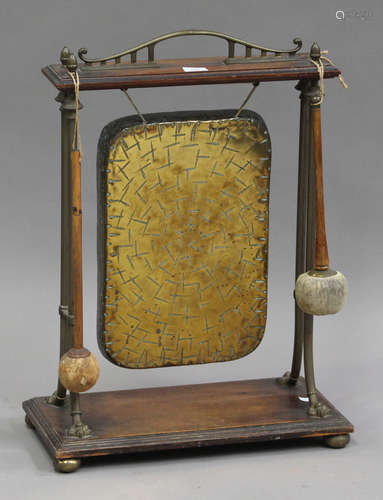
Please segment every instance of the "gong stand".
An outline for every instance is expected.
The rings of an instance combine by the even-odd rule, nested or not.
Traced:
[[[53,396],[33,398],[23,403],[27,422],[35,430],[54,460],[57,470],[69,472],[79,468],[81,458],[86,457],[156,450],[296,438],[322,437],[327,445],[334,448],[344,448],[354,427],[315,387],[313,360],[313,316],[303,313],[296,304],[294,347],[291,371],[277,379],[264,379],[121,391],[95,392],[80,395],[74,392],[67,398],[67,391],[60,381]],[[72,190],[71,147],[75,124],[76,105],[73,81],[68,72],[78,72],[81,91],[217,84],[250,83],[256,86],[261,82],[297,81],[300,101],[299,155],[297,209],[296,256],[296,277],[313,267],[315,240],[315,192],[313,122],[313,108],[319,100],[318,70],[313,61],[319,61],[321,54],[317,44],[313,44],[310,53],[301,53],[302,40],[294,39],[294,48],[283,50],[270,49],[217,32],[192,30],[177,32],[162,36],[123,52],[102,59],[88,59],[86,49],[80,49],[77,54],[83,62],[79,65],[75,56],[65,47],[61,53],[61,63],[44,67],[42,72],[59,91],[56,100],[60,103],[61,119],[61,227],[60,358],[74,345],[74,296],[72,274],[71,194]],[[226,40],[229,52],[226,57],[156,60],[153,53],[157,43],[170,38],[193,35],[213,36]],[[323,78],[333,78],[340,75],[339,69],[325,61]],[[147,61],[137,60],[137,52],[148,50]],[[245,55],[235,56],[235,46],[243,46]],[[304,356],[305,379],[299,375]],[[76,423],[77,435],[67,432]]]

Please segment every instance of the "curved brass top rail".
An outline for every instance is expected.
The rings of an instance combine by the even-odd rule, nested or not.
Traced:
[[[159,36],[125,51],[112,55],[108,57],[91,59],[84,57],[88,52],[86,48],[79,49],[78,54],[79,58],[88,65],[97,64],[105,64],[109,61],[114,61],[116,65],[121,63],[121,58],[129,55],[132,64],[137,63],[137,52],[146,48],[148,49],[148,54],[147,65],[155,65],[154,52],[155,45],[165,40],[183,36],[210,36],[225,39],[228,43],[228,58],[225,62],[236,62],[232,60],[235,54],[235,44],[245,47],[245,60],[252,58],[252,49],[260,51],[260,58],[265,57],[272,53],[276,57],[284,55],[292,56],[298,52],[302,46],[302,40],[296,37],[293,41],[296,47],[284,50],[267,48],[223,33],[206,30],[184,30],[170,33]]]

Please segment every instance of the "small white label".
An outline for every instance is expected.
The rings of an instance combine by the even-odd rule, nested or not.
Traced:
[[[299,400],[303,402],[309,402],[309,398],[307,397],[305,397],[299,396]]]
[[[184,65],[183,70],[185,72],[195,72],[208,71],[208,68],[204,67],[185,67]]]

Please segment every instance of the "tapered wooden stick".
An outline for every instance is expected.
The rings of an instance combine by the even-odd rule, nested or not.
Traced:
[[[312,118],[313,140],[314,158],[315,174],[316,196],[316,233],[315,256],[315,270],[327,270],[329,267],[329,261],[325,223],[324,200],[323,175],[322,147],[321,126],[321,119],[320,106],[314,106],[311,108]]]
[[[71,152],[72,172],[72,215],[71,219],[72,223],[72,255],[73,277],[74,307],[74,315],[75,319],[74,328],[74,338],[73,347],[76,349],[83,349],[83,284],[82,261],[82,212],[81,189],[81,158],[80,151],[76,150]]]

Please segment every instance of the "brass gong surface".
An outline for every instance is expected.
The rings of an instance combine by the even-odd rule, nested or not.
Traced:
[[[105,257],[102,271],[101,334],[99,341],[106,357],[122,367],[143,368],[227,361],[242,357],[254,350],[262,340],[266,320],[269,181],[271,161],[270,138],[263,121],[257,114],[246,111],[253,118],[235,118],[154,123],[129,127],[119,132],[111,141],[104,176],[104,223],[102,229]]]

